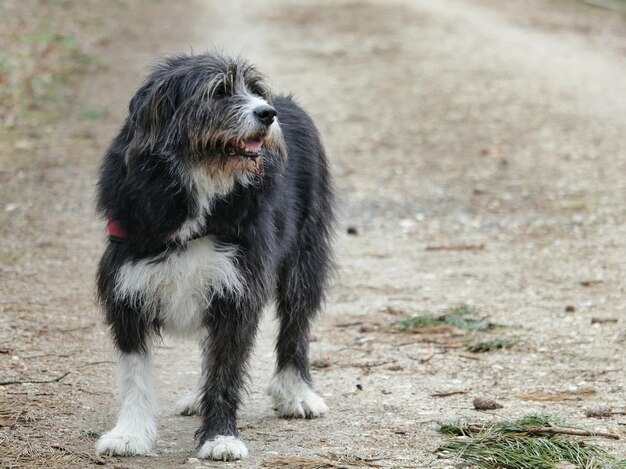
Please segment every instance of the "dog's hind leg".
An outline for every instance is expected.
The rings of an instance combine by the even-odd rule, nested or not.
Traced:
[[[117,375],[118,397],[121,403],[118,419],[114,428],[100,437],[96,444],[96,450],[101,453],[111,455],[142,455],[150,452],[157,435],[156,417],[157,411],[151,345],[147,325],[135,310],[118,306],[117,311],[110,311],[107,319],[111,327],[119,355],[117,367]]]
[[[311,322],[319,310],[323,295],[329,261],[327,256],[328,249],[324,233],[317,233],[318,228],[304,229],[300,234],[300,244],[297,251],[286,259],[280,272],[277,299],[277,311],[280,322],[280,329],[276,345],[277,363],[277,370],[267,389],[274,401],[276,410],[280,416],[287,418],[315,418],[326,412],[327,408],[322,398],[315,393],[312,387],[309,365],[309,339]]]
[[[187,393],[177,401],[175,408],[176,413],[183,416],[187,416],[200,415],[201,411],[201,405],[202,391],[201,386],[204,379],[202,376],[197,383],[197,388]]]
[[[202,394],[207,378],[206,362],[203,359],[201,375],[195,385],[195,388],[186,394],[177,401],[175,409],[176,413],[185,416],[201,415],[201,408]],[[206,341],[207,337],[203,340]],[[202,340],[201,342],[201,348],[202,346]]]

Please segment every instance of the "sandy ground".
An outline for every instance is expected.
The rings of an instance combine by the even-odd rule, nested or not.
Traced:
[[[56,463],[70,468],[102,463],[112,467],[277,467],[278,457],[337,461],[343,458],[373,458],[380,467],[447,467],[453,462],[437,458],[438,423],[450,418],[489,419],[492,414],[473,410],[472,399],[481,396],[497,399],[504,407],[494,414],[505,419],[533,412],[552,413],[582,427],[620,433],[622,441],[599,443],[616,455],[625,456],[626,420],[623,414],[601,420],[586,418],[584,410],[602,405],[624,411],[626,384],[624,267],[626,263],[625,183],[626,159],[626,40],[621,16],[611,12],[545,1],[496,2],[487,0],[301,1],[218,2],[189,0],[182,2],[142,2],[122,13],[110,2],[111,18],[119,18],[93,47],[103,64],[83,81],[68,116],[35,136],[32,146],[16,145],[15,159],[0,171],[0,248],[0,381],[50,380],[71,372],[58,382],[0,385],[0,456],[24,467]],[[251,391],[238,420],[251,457],[243,462],[225,464],[193,461],[196,418],[175,416],[172,405],[196,380],[198,368],[194,344],[164,341],[157,353],[161,405],[160,437],[152,457],[101,459],[93,454],[93,441],[115,421],[111,347],[93,302],[93,273],[104,242],[103,224],[93,214],[93,188],[98,160],[123,116],[130,97],[155,55],[175,51],[201,51],[209,47],[242,53],[269,75],[278,91],[292,92],[316,119],[328,147],[341,200],[341,222],[336,245],[338,264],[333,290],[312,342],[315,385],[332,409],[328,416],[314,421],[286,421],[276,418],[263,388],[272,374],[274,325],[268,310],[253,362]],[[463,302],[475,306],[479,314],[507,327],[490,333],[392,334],[390,323],[416,312],[440,313]],[[474,356],[463,351],[464,342],[493,337],[517,338],[520,342],[512,349]],[[461,391],[447,397],[433,397],[436,392]],[[617,320],[592,325],[592,317]],[[357,236],[346,234],[348,226],[357,228]]]

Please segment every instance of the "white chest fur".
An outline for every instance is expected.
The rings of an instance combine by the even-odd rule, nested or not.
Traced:
[[[168,334],[189,336],[197,334],[201,329],[203,315],[214,298],[229,294],[241,295],[243,288],[243,281],[240,273],[235,264],[236,247],[220,245],[213,236],[206,236],[189,242],[186,249],[168,254],[166,258],[159,262],[153,262],[149,259],[125,263],[118,272],[116,280],[116,294],[118,298],[128,299],[152,320],[157,315],[163,329]]]

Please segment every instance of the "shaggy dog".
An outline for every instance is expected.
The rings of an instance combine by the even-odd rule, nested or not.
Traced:
[[[199,458],[230,460],[244,458],[249,452],[238,436],[236,417],[247,377],[246,369],[263,307],[274,299],[281,328],[276,343],[277,367],[268,389],[280,417],[313,418],[328,410],[323,400],[312,389],[308,358],[310,324],[321,306],[331,260],[330,246],[333,218],[333,191],[326,156],[314,123],[290,97],[274,96],[262,74],[242,59],[214,54],[171,56],[159,63],[130,102],[128,117],[106,153],[100,170],[98,190],[98,210],[109,222],[109,239],[97,273],[97,292],[118,353],[118,389],[121,406],[116,426],[97,441],[96,450],[109,455],[137,455],[151,452],[157,432],[152,350],[153,340],[163,333],[198,338],[202,352],[202,375],[197,391],[183,400],[178,411],[184,415],[199,414],[203,420],[196,435]]]

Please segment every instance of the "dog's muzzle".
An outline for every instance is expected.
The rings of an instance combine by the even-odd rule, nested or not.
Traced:
[[[236,157],[236,156],[254,159],[258,157],[264,145],[263,137],[260,136],[244,140],[230,142],[226,145],[224,150],[226,155],[232,157]]]
[[[225,149],[227,155],[232,157],[237,156],[253,159],[259,157],[261,151],[267,142],[265,138],[269,127],[274,123],[277,112],[271,105],[263,104],[254,108],[253,113],[258,122],[266,128],[258,127],[259,132],[251,137],[242,140],[232,141],[228,143]]]

